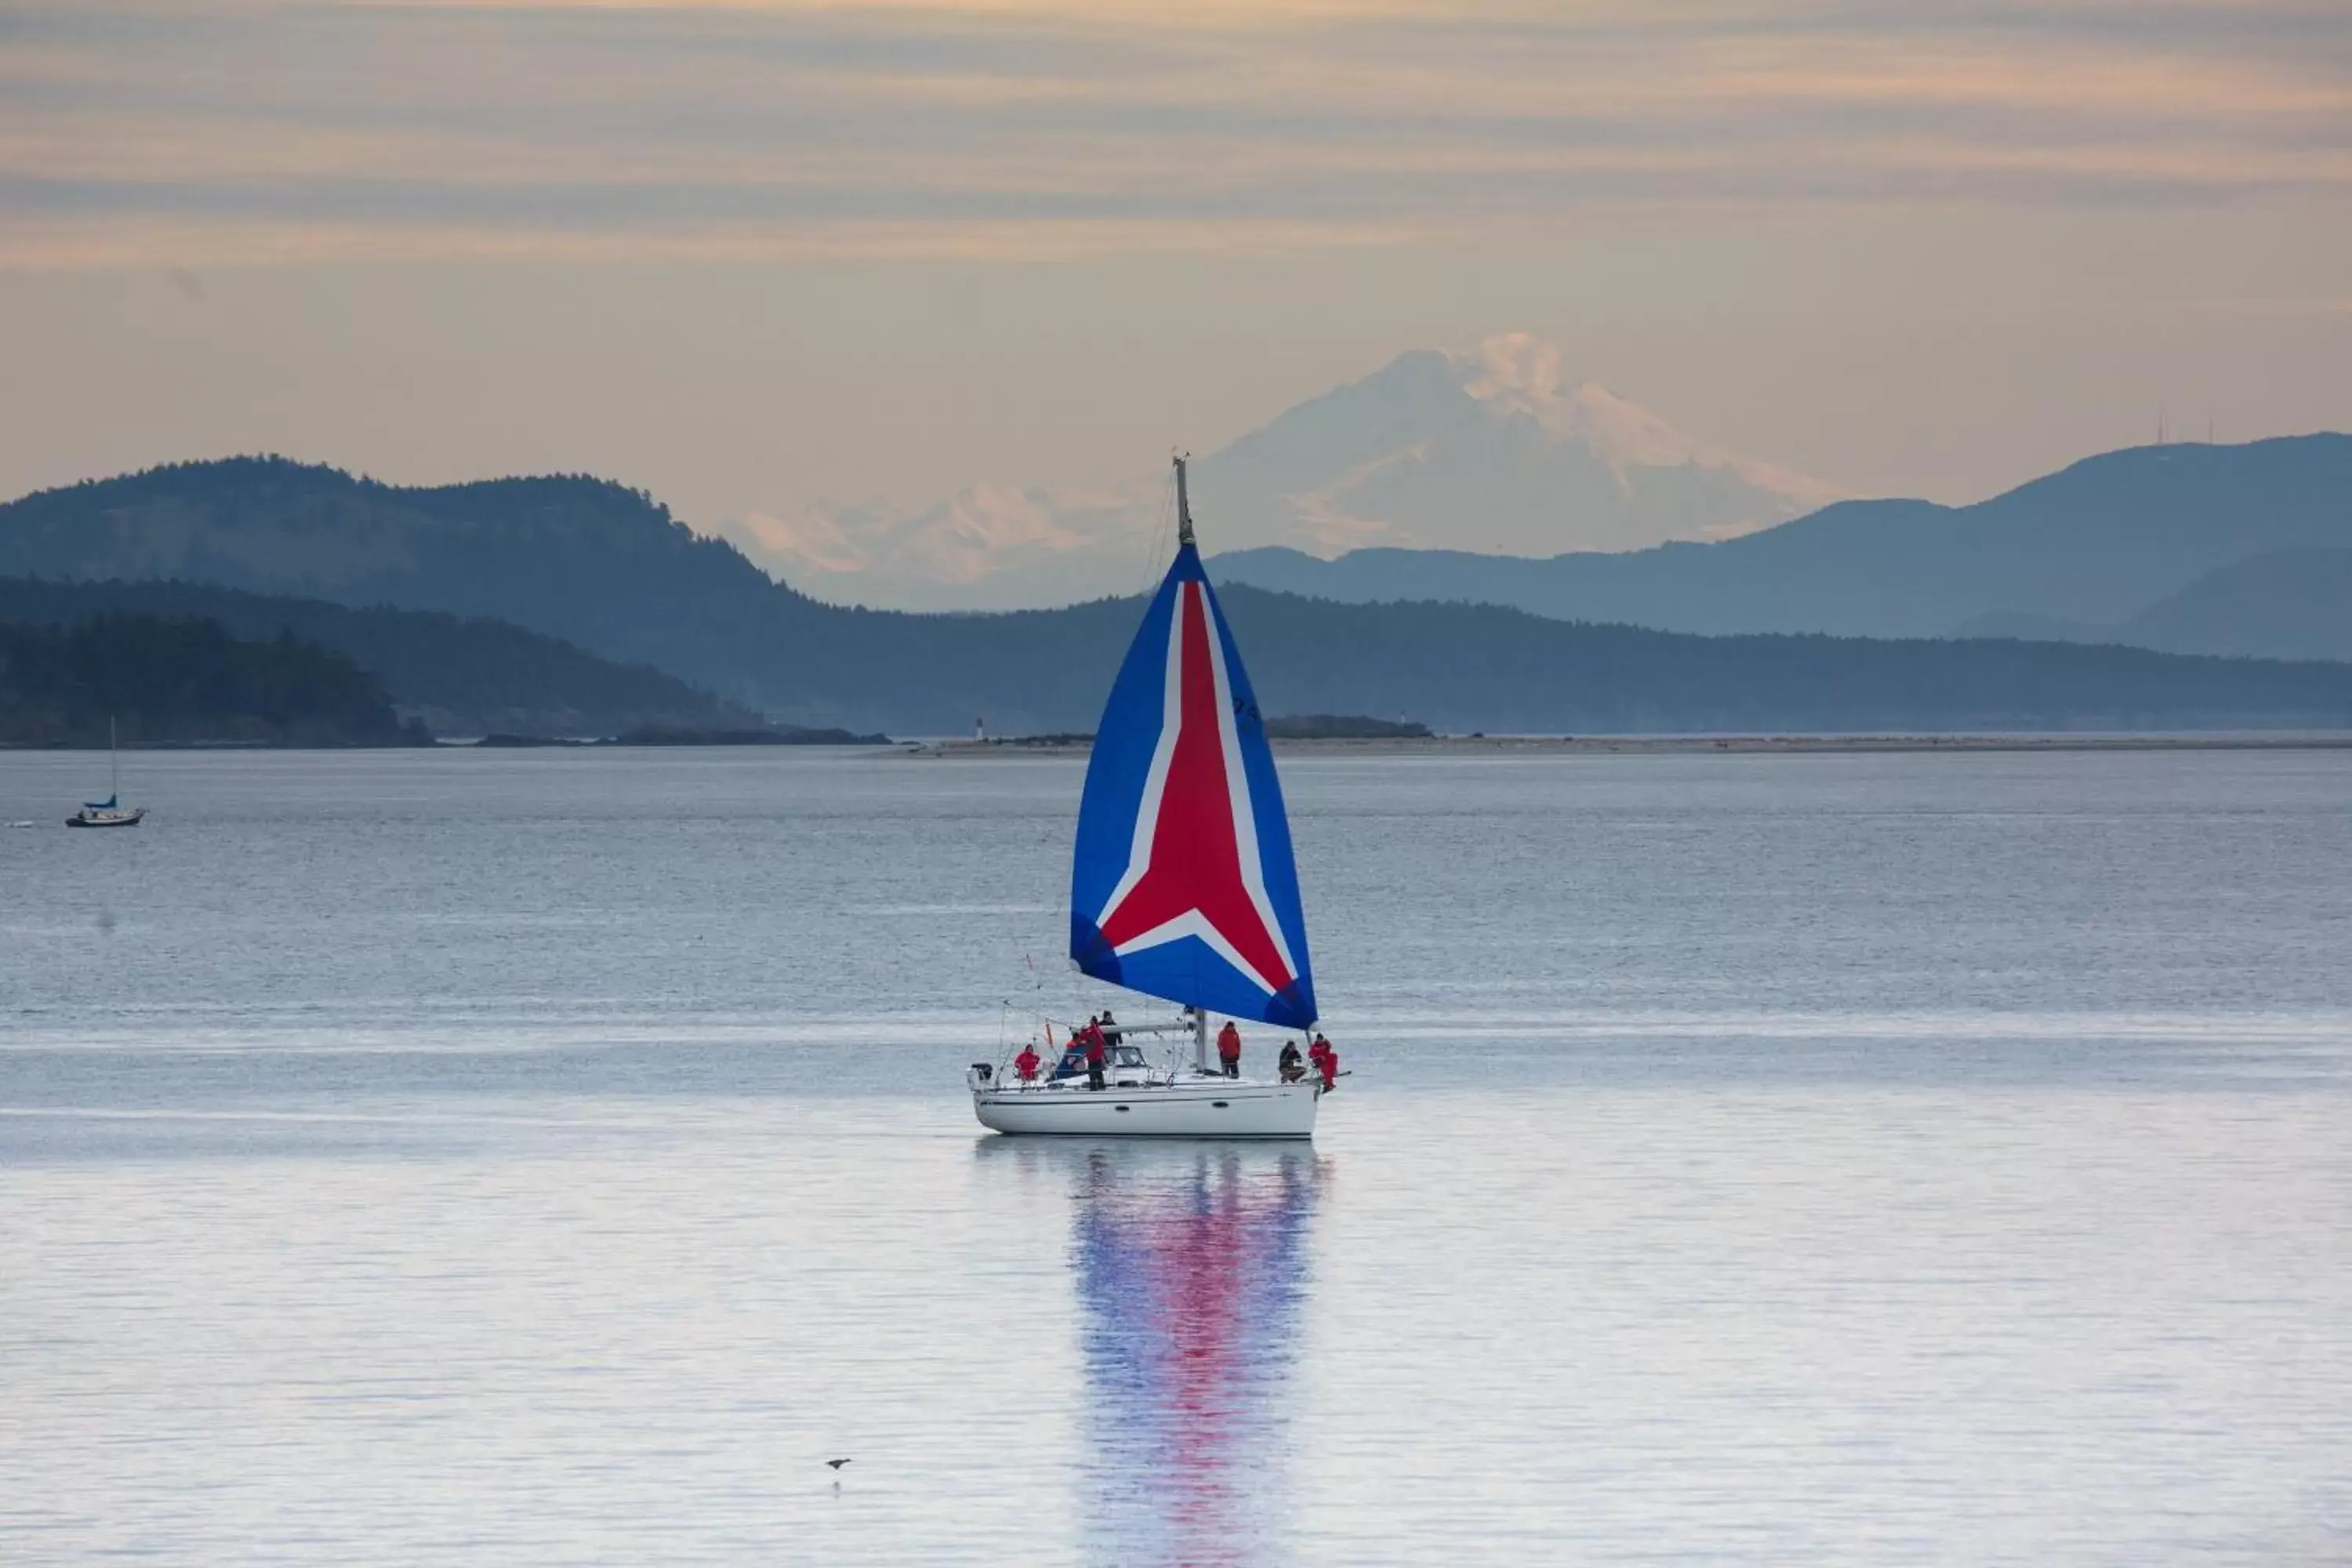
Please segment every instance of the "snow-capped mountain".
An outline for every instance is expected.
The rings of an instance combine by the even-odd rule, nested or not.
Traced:
[[[1369,546],[1546,556],[1574,551],[1626,551],[1674,540],[1723,539],[1790,519],[1839,496],[1833,486],[1707,446],[1593,382],[1568,383],[1555,345],[1518,333],[1493,337],[1465,352],[1408,352],[1373,374],[1299,405],[1195,465],[1192,495],[1205,548],[1216,552],[1279,544],[1326,557]],[[779,577],[823,598],[897,608],[1013,607],[1136,591],[1154,579],[1168,547],[1170,500],[1163,479],[1149,477],[1110,491],[1074,492],[982,483],[920,512],[873,505],[744,517],[719,530]]]
[[[1007,608],[1044,606],[1136,591],[1166,565],[1150,552],[1155,488],[1150,481],[1103,493],[1027,489],[982,481],[928,509],[910,512],[878,502],[844,508],[812,506],[783,513],[755,513],[720,524],[718,531],[762,568],[803,592],[833,602],[905,609]]]

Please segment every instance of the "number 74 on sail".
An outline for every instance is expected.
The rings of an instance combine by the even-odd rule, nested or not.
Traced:
[[[1072,867],[1070,957],[1084,973],[1184,1009],[1178,1020],[1120,1025],[1104,1032],[1094,1071],[1007,1077],[996,1064],[975,1063],[967,1075],[979,1121],[999,1132],[1129,1136],[1308,1138],[1328,1075],[1240,1079],[1211,1066],[1209,1042],[1212,1014],[1307,1034],[1318,1017],[1288,825],[1275,763],[1245,668],[1200,559],[1189,510],[1184,458],[1174,460],[1179,524],[1177,556],[1146,609],[1098,722],[1080,807]],[[1189,1034],[1191,1057],[1153,1064],[1136,1037]]]

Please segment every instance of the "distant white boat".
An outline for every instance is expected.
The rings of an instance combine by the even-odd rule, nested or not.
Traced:
[[[85,802],[81,809],[67,819],[67,826],[76,827],[126,827],[138,826],[147,813],[143,807],[123,807],[120,805],[119,756],[114,720],[110,719],[110,794],[103,802]]]
[[[1316,1079],[1261,1080],[1227,1077],[1209,1062],[1211,1012],[1306,1035],[1318,1018],[1301,906],[1284,804],[1257,703],[1195,546],[1181,458],[1176,459],[1179,551],[1125,658],[1096,731],[1080,810],[1073,867],[1071,957],[1084,973],[1187,1008],[1180,1022],[1119,1026],[1112,1032],[1099,1089],[1066,1059],[1053,1076],[1024,1082],[992,1063],[974,1063],[966,1075],[979,1121],[998,1132],[1118,1136],[1309,1138],[1322,1090]],[[1176,1032],[1192,1036],[1190,1058],[1153,1065],[1134,1038]]]

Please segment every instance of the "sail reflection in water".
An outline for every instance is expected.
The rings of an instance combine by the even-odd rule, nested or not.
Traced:
[[[1261,1560],[1286,1528],[1290,1456],[1284,1447],[1302,1340],[1308,1236],[1322,1174],[1311,1150],[1227,1143],[1144,1144],[1108,1142],[1022,1147],[1021,1154],[1066,1167],[1075,1207],[1072,1249],[1087,1397],[1078,1506],[1087,1521],[1086,1535],[1115,1561],[1205,1563]]]

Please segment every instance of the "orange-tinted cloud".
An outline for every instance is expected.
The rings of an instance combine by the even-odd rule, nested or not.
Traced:
[[[2225,4],[1941,5],[1444,5],[1307,0],[1297,4],[775,3],[660,4],[568,0],[136,4],[67,0],[0,11],[0,265],[57,266],[412,255],[1039,255],[1170,247],[1254,249],[1544,228],[1594,208],[1657,205],[2182,203],[2344,198],[2352,184],[2352,17],[2339,7]]]

